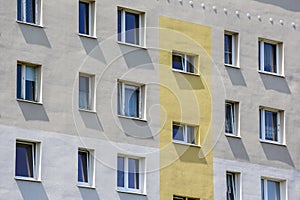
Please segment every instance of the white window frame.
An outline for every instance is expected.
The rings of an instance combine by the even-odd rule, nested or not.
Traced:
[[[18,144],[23,144],[32,146],[32,154],[33,170],[32,168],[33,173],[33,177],[19,176],[15,175],[15,179],[20,180],[37,181],[41,181],[41,154],[42,156],[41,147],[41,143],[39,142],[34,141],[24,140],[17,139],[16,141],[15,152]],[[15,165],[16,165],[16,157],[15,156]],[[16,169],[17,166],[15,166]],[[15,155],[16,156],[16,152],[15,154]]]
[[[79,110],[86,111],[90,111],[95,112],[95,95],[96,91],[95,82],[95,75],[91,74],[81,73],[80,71],[79,75],[78,84],[78,104]],[[89,90],[88,105],[90,105],[90,108],[84,109],[79,107],[79,100],[80,96],[79,92],[80,82],[80,77],[85,77],[89,79]]]
[[[225,122],[224,127],[225,135],[232,136],[240,137],[240,133],[239,128],[240,124],[239,115],[240,110],[239,112],[240,105],[239,107],[239,102],[231,101],[227,101],[226,99],[225,104]],[[233,118],[231,120],[232,125],[233,129],[233,133],[230,133],[226,132],[226,104],[230,104],[232,106],[233,110],[232,115],[233,113]]]
[[[21,0],[21,20],[18,19],[18,16],[17,17],[17,21],[23,23],[31,24],[36,25],[41,25],[42,23],[42,0],[35,0],[35,21],[34,23],[28,22],[26,22],[26,1],[28,0]],[[18,13],[16,14],[18,15]]]
[[[264,190],[264,200],[268,200],[268,181],[270,181],[277,182],[279,185],[280,199],[277,200],[285,200],[289,199],[287,197],[287,191],[286,180],[282,180],[271,178],[265,177],[261,177],[261,181],[265,182],[264,183],[264,188],[263,188],[261,188],[261,192],[262,192],[262,189]],[[261,197],[262,197],[262,195],[261,193]]]
[[[90,0],[79,0],[78,3],[78,7],[80,2],[87,3],[89,4],[89,17],[88,15],[89,21],[88,19],[89,23],[89,34],[79,33],[79,35],[95,37],[96,33],[96,5],[95,7],[96,1],[92,0],[88,1]],[[79,31],[79,20],[78,22],[78,33]],[[78,14],[78,21],[79,19],[79,13]],[[79,8],[78,11],[79,12]]]
[[[191,54],[187,54],[178,52],[172,52],[172,70],[174,71],[181,72],[189,74],[193,74],[197,75],[198,73],[198,68],[196,66],[196,62],[197,56]],[[182,67],[183,65],[183,70],[181,70],[173,68],[173,56],[177,56],[181,57]],[[188,72],[187,69],[188,63],[191,59],[192,60],[193,68],[194,68],[194,72]]]
[[[232,64],[228,63],[225,63],[225,57],[224,59],[224,65],[227,66],[235,67],[239,68],[239,34],[235,32],[225,31],[224,32],[224,39],[226,34],[227,35],[228,35],[232,37],[232,45],[231,43],[232,51]],[[224,42],[224,53],[223,55],[225,56],[225,39]]]
[[[284,69],[283,65],[284,61],[283,47],[283,43],[281,42],[271,40],[262,38],[259,38],[259,53],[260,51],[259,59],[260,57],[259,64],[259,72],[263,72],[264,73],[277,75],[284,76]],[[276,45],[276,71],[278,72],[269,72],[264,70],[264,44],[266,43]]]
[[[145,158],[133,156],[126,155],[122,154],[118,154],[117,158],[118,157],[124,158],[124,187],[121,187],[117,186],[117,191],[124,192],[134,193],[141,194],[145,194],[146,192],[146,182],[145,184],[146,176]],[[139,189],[135,189],[131,188],[128,187],[128,175],[129,171],[128,166],[128,159],[135,159],[139,161]]]
[[[117,41],[126,44],[135,46],[139,46],[144,47],[145,43],[145,26],[146,28],[145,21],[145,12],[129,9],[128,8],[118,7],[118,11],[122,12],[121,13],[121,40],[119,40]],[[139,16],[139,35],[139,39],[138,44],[127,43],[126,40],[126,33],[125,35],[126,30],[124,29],[126,29],[125,25],[126,23],[125,18],[126,20],[125,14],[127,13],[138,14]],[[118,20],[117,23],[119,23]]]
[[[77,183],[78,187],[88,187],[95,188],[95,151],[91,149],[81,148],[80,147],[76,153],[83,152],[87,153],[87,168],[88,178],[88,182],[79,182]],[[77,177],[78,175],[78,168],[77,170]]]
[[[259,111],[260,117],[259,115],[260,121],[260,141],[265,142],[285,145],[285,121],[284,112],[285,111],[272,108],[260,107]],[[272,113],[277,113],[277,136],[278,140],[277,141],[267,140],[265,137],[266,132],[265,131],[265,111],[274,112]]]
[[[195,146],[199,146],[200,142],[199,144],[199,136],[200,136],[198,132],[199,128],[198,126],[186,124],[175,122],[173,122],[172,125],[172,140],[174,143],[178,143],[188,145]],[[178,126],[183,127],[183,135],[184,139],[183,141],[181,140],[177,140],[173,138],[173,132],[174,126]],[[194,136],[195,144],[191,143],[188,142],[188,138],[187,129],[189,127],[194,129]]]
[[[145,110],[146,92],[146,86],[142,84],[130,82],[126,81],[118,80],[118,96],[117,96],[118,100],[118,104],[120,103],[120,105],[118,105],[118,113],[119,116],[123,116],[127,118],[140,119],[145,120],[145,115],[146,117]],[[125,88],[127,87],[134,87],[139,89],[139,103],[138,101],[139,106],[139,110],[138,117],[133,117],[125,115],[125,107],[126,109],[125,102]],[[121,96],[119,96],[120,95],[119,93],[121,89]]]
[[[42,69],[41,65],[31,63],[21,62],[18,61],[16,66],[21,65],[21,70],[22,74],[21,79],[21,97],[23,98],[18,98],[17,96],[17,100],[22,101],[24,101],[36,103],[42,103]],[[35,101],[30,100],[26,100],[26,92],[25,88],[26,84],[26,68],[27,66],[35,68],[36,75],[36,79],[35,96]],[[18,90],[17,86],[16,89]]]
[[[241,177],[240,173],[227,171],[226,174],[226,196],[227,194],[227,187],[228,189],[227,181],[227,177],[230,176],[231,176],[231,177],[234,182],[234,199],[232,200],[240,200],[241,198]],[[227,195],[226,198],[227,200]]]

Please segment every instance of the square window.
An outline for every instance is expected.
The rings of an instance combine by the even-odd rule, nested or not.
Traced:
[[[122,156],[118,156],[117,163],[117,185],[119,190],[125,191],[129,191],[142,193],[143,192],[144,178],[144,173],[143,175],[144,168],[143,163],[143,159],[134,157]]]
[[[285,191],[283,189],[285,185],[285,182],[283,181],[269,180],[264,178],[262,179],[261,180],[261,199],[264,200],[285,200],[284,196]]]
[[[141,46],[143,46],[144,40],[143,42],[144,34],[144,13],[143,13],[122,8],[118,8],[118,41],[126,43],[133,44]]]
[[[81,149],[79,149],[78,152],[78,185],[81,186],[93,186],[94,180],[93,181],[94,173],[94,161],[92,155],[93,154],[91,150]]]
[[[238,33],[236,33],[225,31],[224,36],[224,61],[225,65],[233,66],[237,66],[238,64]]]
[[[227,172],[226,175],[226,188],[227,186],[226,193],[226,199],[229,200],[236,200],[240,199],[240,175],[237,173]]]
[[[225,104],[225,133],[231,135],[238,136],[238,124],[239,107],[239,103],[237,102],[232,102],[226,101]]]
[[[23,22],[35,24],[39,25],[41,20],[40,21],[41,15],[41,0],[17,0],[17,20]]]
[[[79,1],[79,33],[82,34],[92,36],[94,36],[95,28],[95,2],[93,1]]]
[[[140,118],[141,120],[144,116],[144,102],[145,90],[143,85],[123,82],[119,82],[118,85],[118,114],[121,115],[136,118]]]
[[[16,144],[16,150],[15,175],[17,178],[21,178],[37,180],[40,178],[39,174],[40,156],[39,158],[40,152],[40,147],[39,143],[29,142],[17,141]]]
[[[264,141],[269,141],[278,143],[282,143],[283,141],[283,137],[284,127],[282,122],[284,121],[283,118],[283,111],[281,111],[273,109],[264,108],[260,108],[260,139]]]
[[[178,123],[173,123],[173,128],[172,135],[173,141],[182,143],[187,144],[192,144],[197,145],[198,139],[198,129],[196,126],[192,126]]]
[[[177,71],[181,71],[183,72],[195,74],[196,73],[195,66],[195,56],[178,53],[173,52],[172,55],[172,69]]]
[[[283,73],[283,44],[279,42],[271,41],[263,39],[259,39],[259,70],[265,72],[277,74],[282,75]]]
[[[89,75],[80,73],[79,76],[79,109],[88,110],[92,110],[93,112],[95,105],[94,107],[95,102],[94,91],[94,79],[95,81],[94,75]]]
[[[37,102],[41,102],[41,66],[33,64],[25,63],[18,63],[17,66],[17,99],[21,99],[31,101]]]

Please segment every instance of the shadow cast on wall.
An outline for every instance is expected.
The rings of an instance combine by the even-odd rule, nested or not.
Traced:
[[[17,184],[18,187],[21,193],[23,200],[49,200],[44,188],[42,184],[43,183],[36,182],[24,181],[20,180],[16,180]]]
[[[262,3],[270,4],[281,7],[281,8],[292,11],[297,12],[299,12],[300,10],[300,5],[299,0],[283,0],[285,1],[281,0],[254,0]]]
[[[43,105],[31,103],[18,101],[18,104],[26,121],[49,121],[48,115],[47,114],[43,106]]]
[[[99,196],[96,190],[95,189],[87,188],[79,188],[80,193],[82,198],[82,200],[100,200]]]
[[[230,137],[226,137],[230,147],[233,154],[236,159],[250,161],[249,156],[243,143],[241,139],[239,138]]]
[[[32,26],[20,23],[19,26],[24,38],[26,42],[26,43],[31,44],[40,45],[49,48],[51,48],[51,46],[47,36],[43,28],[39,27]]]
[[[295,167],[294,163],[289,152],[288,148],[285,146],[280,146],[271,144],[263,143],[261,144],[264,152],[268,160],[278,161],[289,165],[293,167]]]

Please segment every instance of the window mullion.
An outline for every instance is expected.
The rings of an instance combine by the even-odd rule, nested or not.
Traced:
[[[22,9],[22,13],[21,14],[23,23],[24,22],[26,22],[26,1],[28,0],[22,0],[22,7],[23,5]]]
[[[21,95],[22,99],[25,99],[26,97],[26,66],[24,65],[22,65],[21,70],[22,68],[21,72],[22,74],[22,78],[21,82],[22,80],[21,89]]]
[[[121,83],[122,91],[122,95],[121,99],[122,103],[122,110],[121,108],[122,115],[125,115],[125,83]]]
[[[37,167],[35,162],[35,158],[37,151],[35,147],[35,144],[31,144],[32,148],[32,165],[33,171],[32,169],[33,173],[33,178],[38,178],[36,177],[36,173]]]
[[[232,58],[231,57],[232,61],[232,65],[235,65],[235,39],[234,35],[231,35],[232,39],[232,45],[231,43],[232,49],[231,47],[232,51],[231,54],[232,52],[231,56]]]
[[[260,55],[261,53],[260,57],[261,61],[261,67],[260,65],[261,69],[259,70],[265,71],[264,62],[265,62],[264,53],[264,43],[262,40],[260,43],[261,48],[260,49]]]
[[[121,41],[124,42],[126,41],[125,35],[126,33],[126,12],[123,10],[121,10]]]
[[[138,101],[139,107],[139,118],[140,118],[144,117],[142,115],[142,96],[141,92],[142,94],[141,87],[140,85],[139,88],[139,103]]]
[[[280,118],[280,112],[277,112],[277,132],[278,142],[281,142],[281,133]]]
[[[265,110],[262,109],[261,112],[261,116],[262,120],[261,120],[262,134],[262,139],[265,140],[265,133],[266,135],[265,128]]]
[[[129,162],[128,164],[128,158],[126,157],[124,157],[124,186],[127,190],[128,188],[128,179],[129,181],[128,172],[128,166]]]

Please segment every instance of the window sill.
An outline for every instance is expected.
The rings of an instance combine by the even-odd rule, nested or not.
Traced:
[[[201,146],[196,144],[186,143],[187,142],[177,141],[173,140],[172,142],[175,144],[183,145],[188,146],[201,148]]]
[[[77,187],[82,188],[92,189],[96,189],[96,187],[95,186],[87,185],[79,183],[78,182]]]
[[[80,109],[81,108],[77,109],[81,112],[95,113],[97,112],[94,110]]]
[[[236,69],[241,69],[240,66],[233,65],[229,64],[225,64],[224,62],[224,66],[227,67],[233,68]]]
[[[125,189],[121,188],[119,188],[115,191],[122,193],[133,194],[146,196],[148,194],[143,193],[139,191],[127,189],[123,188]]]
[[[133,117],[121,115],[118,115],[118,117],[123,118],[136,120],[146,122],[148,121],[145,119]]]
[[[276,76],[276,77],[285,78],[285,75],[283,75],[275,73],[269,72],[258,70],[258,72],[262,74]]]
[[[78,32],[78,36],[83,37],[89,38],[92,39],[97,39],[97,37],[95,36],[85,34],[79,33]]]
[[[26,22],[17,20],[16,22],[20,24],[28,25],[31,26],[40,28],[44,28],[44,26],[37,24]]]
[[[241,136],[227,133],[225,133],[226,138],[227,137],[231,137],[234,138],[241,139]]]
[[[35,179],[34,178],[24,177],[16,176],[14,179],[18,181],[27,181],[40,183],[43,181]]]
[[[43,103],[42,102],[38,102],[27,100],[21,99],[17,99],[17,101],[26,103],[30,103],[39,105],[43,105]]]
[[[273,141],[263,140],[260,139],[260,142],[263,143],[268,144],[281,146],[286,147],[286,144],[281,143]]]
[[[137,48],[139,48],[147,50],[148,49],[144,46],[133,44],[120,41],[118,41],[118,44],[129,46]]]
[[[200,75],[201,74],[192,73],[179,70],[174,69],[172,68],[173,73],[174,72],[177,72],[185,74],[199,77]]]

